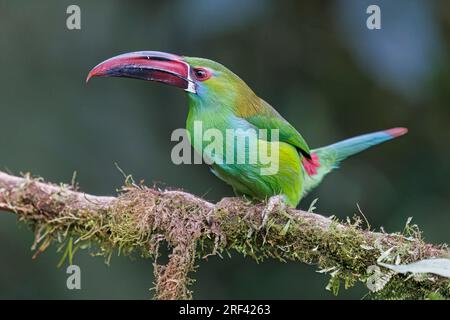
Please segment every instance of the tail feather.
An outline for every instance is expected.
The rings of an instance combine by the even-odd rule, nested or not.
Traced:
[[[366,134],[347,139],[324,147],[312,150],[311,154],[316,155],[314,163],[310,160],[304,158],[303,160],[305,171],[304,187],[303,196],[304,196],[321,182],[325,175],[332,171],[333,169],[338,168],[341,161],[353,155],[361,152],[371,147],[389,140],[396,138],[405,134],[409,131],[405,128],[392,128],[387,130]]]

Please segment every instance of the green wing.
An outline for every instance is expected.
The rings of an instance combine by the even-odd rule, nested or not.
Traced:
[[[310,150],[306,142],[299,132],[286,120],[272,107],[268,103],[261,99],[261,104],[259,108],[258,112],[250,115],[244,115],[243,118],[256,127],[260,129],[279,129],[279,141],[285,142],[295,147],[305,156],[309,158],[310,156]],[[270,139],[270,132],[268,132],[268,139]]]

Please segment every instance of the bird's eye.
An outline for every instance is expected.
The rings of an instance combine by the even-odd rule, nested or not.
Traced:
[[[211,72],[204,68],[195,68],[193,71],[196,79],[202,81],[209,79],[210,75],[211,77]]]

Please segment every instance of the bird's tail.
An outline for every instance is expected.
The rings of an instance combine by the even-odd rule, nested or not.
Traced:
[[[310,160],[303,158],[303,166],[305,170],[304,189],[302,197],[304,196],[319,184],[325,176],[334,169],[339,167],[341,161],[353,155],[363,151],[371,147],[389,140],[396,138],[405,134],[409,131],[405,128],[392,128],[387,130],[366,134],[347,139],[324,147],[312,150],[311,153],[312,159]]]

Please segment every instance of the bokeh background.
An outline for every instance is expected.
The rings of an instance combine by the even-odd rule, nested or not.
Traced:
[[[262,97],[268,101],[300,131],[313,148],[354,135],[395,126],[406,126],[411,130],[408,135],[348,160],[300,205],[305,208],[318,196],[318,211],[343,218],[357,214],[357,202],[374,228],[384,227],[387,232],[402,230],[408,217],[421,226],[427,241],[435,243],[449,242],[450,216],[449,159],[450,121],[450,2],[409,0],[383,1],[348,0],[332,1],[204,0],[178,1],[90,1],[86,0],[18,1],[0,0],[0,168],[14,173],[29,172],[55,182],[69,182],[75,170],[82,190],[96,194],[113,194],[124,180],[114,163],[139,180],[184,189],[213,201],[232,194],[231,189],[213,176],[205,166],[175,165],[170,161],[171,131],[184,126],[187,110],[184,93],[168,87],[139,81],[116,79],[95,79],[86,86],[85,78],[91,67],[108,57],[127,51],[156,50],[208,58],[221,62],[237,73]],[[65,268],[56,268],[60,256],[54,245],[36,260],[31,259],[32,232],[11,214],[0,213],[0,298],[126,298],[147,298],[151,296],[152,276],[151,261],[114,256],[109,267],[102,259],[85,252],[78,252],[74,260],[82,269],[82,291],[67,290]],[[329,277],[318,274],[314,266],[268,261],[259,264],[235,254],[230,258],[212,257],[200,263],[194,287],[195,298],[250,298],[335,299],[325,288]],[[381,6],[382,29],[373,31],[366,29],[366,9],[371,3]],[[75,3],[81,7],[81,30],[70,31],[66,27],[66,7]],[[362,285],[341,291],[339,298],[362,298],[366,291]]]

